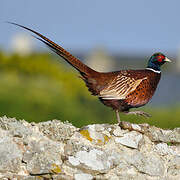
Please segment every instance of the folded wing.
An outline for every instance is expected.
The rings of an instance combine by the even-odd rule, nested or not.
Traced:
[[[126,76],[120,73],[118,76],[116,76],[112,82],[100,92],[100,97],[103,99],[117,99],[121,100],[126,99],[126,97],[138,87],[143,80],[147,79],[148,78],[144,77],[140,79],[134,79],[136,78]]]

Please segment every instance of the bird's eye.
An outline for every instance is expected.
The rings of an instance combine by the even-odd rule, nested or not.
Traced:
[[[162,62],[165,58],[165,57],[161,55],[157,57],[158,62]]]

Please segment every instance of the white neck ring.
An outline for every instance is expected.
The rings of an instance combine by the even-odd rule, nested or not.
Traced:
[[[161,71],[155,70],[151,68],[146,68],[146,70],[148,70],[152,71],[156,73],[161,73]]]

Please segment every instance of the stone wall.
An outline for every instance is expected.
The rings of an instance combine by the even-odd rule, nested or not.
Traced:
[[[102,124],[93,124],[80,129],[73,126],[69,123],[63,123],[57,120],[39,123],[29,123],[23,120],[18,121],[14,118],[1,117],[0,120],[0,179],[16,179],[29,180],[40,179],[89,180],[96,179],[119,180],[117,179],[128,180],[132,179],[139,180],[180,180],[180,127],[173,130],[164,130],[146,125],[139,125],[124,123],[123,126],[126,130],[116,125]]]

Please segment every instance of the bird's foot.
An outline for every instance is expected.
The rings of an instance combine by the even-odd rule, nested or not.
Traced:
[[[123,121],[121,121],[121,123],[119,125],[122,129],[131,131],[135,131],[143,134],[147,132],[148,132],[149,126],[149,124],[134,124],[129,122]]]
[[[145,112],[141,111],[132,111],[130,112],[125,112],[125,114],[132,114],[142,116],[146,118],[152,117],[151,116],[151,115]]]

